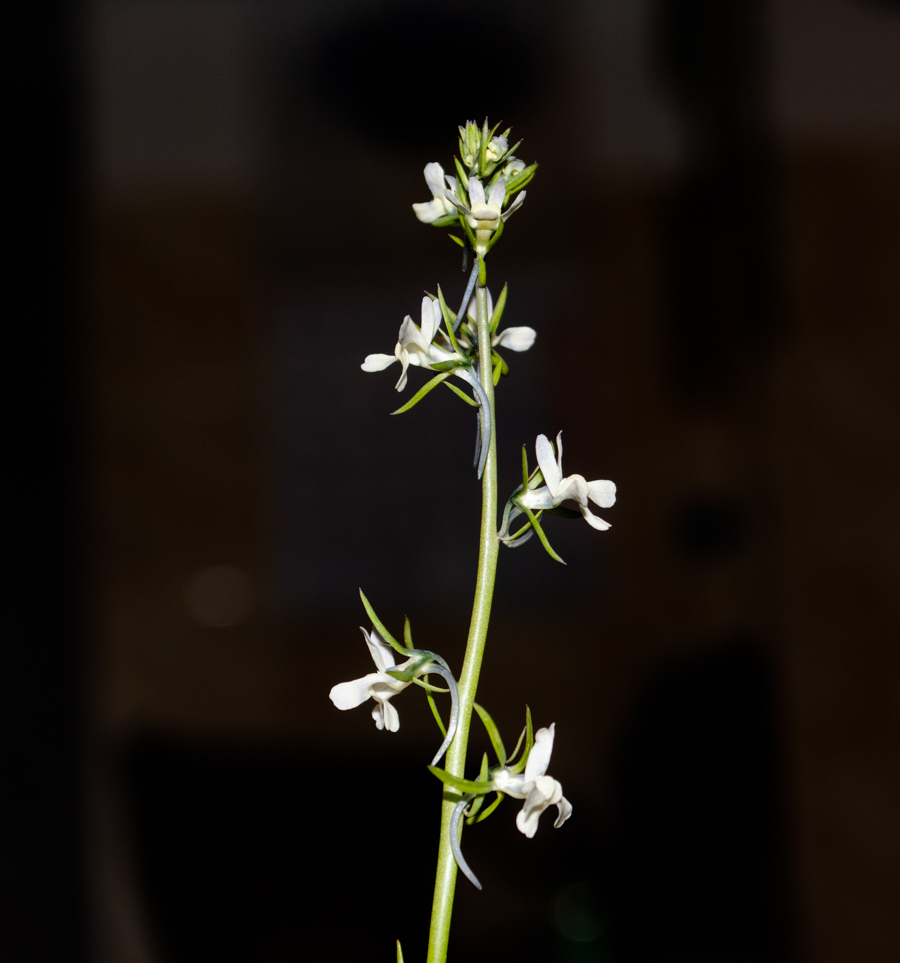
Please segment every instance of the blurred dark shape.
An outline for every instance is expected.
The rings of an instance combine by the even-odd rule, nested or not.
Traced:
[[[17,135],[14,155],[25,178],[17,179],[13,194],[29,207],[13,231],[21,262],[10,274],[26,280],[14,291],[24,298],[7,328],[25,343],[7,348],[8,356],[18,358],[25,391],[17,391],[10,420],[22,450],[7,457],[12,476],[18,481],[7,511],[7,525],[22,525],[22,536],[11,550],[13,581],[7,584],[8,618],[5,676],[11,698],[6,697],[6,773],[12,809],[6,820],[2,886],[3,922],[0,944],[4,959],[62,963],[87,958],[83,785],[81,770],[83,744],[82,677],[84,547],[80,503],[82,409],[74,350],[81,334],[75,259],[81,200],[80,146],[77,125],[76,10],[71,2],[53,2],[38,9],[25,6],[12,12],[16,37],[9,76],[26,96],[17,99],[20,118],[28,114],[27,136]]]
[[[693,560],[703,562],[717,561],[737,554],[744,546],[746,538],[746,523],[745,514],[740,505],[728,499],[703,498],[692,500],[683,505],[676,517],[674,531],[676,545],[684,555]]]
[[[205,568],[194,574],[186,587],[184,599],[189,612],[199,623],[212,627],[229,627],[244,621],[251,613],[255,605],[256,595],[252,580],[246,572],[239,568],[229,565],[216,565]]]
[[[125,765],[133,801],[138,854],[149,911],[166,959],[176,962],[214,959],[222,962],[368,959],[375,947],[389,946],[399,937],[409,948],[426,944],[433,871],[433,832],[427,832],[428,845],[419,848],[403,817],[433,807],[436,788],[420,759],[392,759],[390,764],[336,755],[329,757],[253,750],[198,748],[157,737],[135,741]]]
[[[772,329],[775,297],[769,205],[771,196],[769,150],[765,119],[763,7],[748,0],[724,4],[709,0],[661,0],[659,39],[660,59],[682,113],[688,140],[688,166],[668,210],[666,232],[670,320],[676,385],[690,397],[723,393]]]
[[[311,64],[309,88],[325,116],[348,125],[358,133],[390,148],[423,150],[423,144],[446,149],[446,132],[470,119],[510,124],[514,116],[521,125],[522,107],[535,96],[547,51],[546,34],[537,35],[522,16],[510,17],[508,7],[490,3],[477,7],[477,20],[473,23],[457,5],[430,6],[403,5],[375,12],[366,18],[354,19],[326,37]],[[469,69],[480,62],[484,65],[476,84],[468,83]],[[432,56],[442,50],[447,56]]]
[[[789,949],[785,900],[786,859],[781,842],[781,776],[777,740],[778,708],[768,660],[757,647],[737,640],[730,645],[663,666],[647,684],[621,745],[614,774],[618,811],[612,843],[611,933],[618,960],[712,960],[773,961],[785,958]]]

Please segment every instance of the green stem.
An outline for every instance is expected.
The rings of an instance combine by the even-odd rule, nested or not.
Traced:
[[[485,646],[492,602],[499,546],[497,535],[497,463],[496,448],[497,426],[494,410],[494,390],[490,348],[491,340],[486,287],[479,285],[476,290],[476,305],[479,351],[479,377],[491,407],[493,429],[482,482],[482,514],[476,591],[462,672],[459,681],[460,713],[457,731],[446,757],[446,771],[455,776],[463,778],[471,718]],[[445,799],[442,804],[442,813],[437,871],[429,938],[427,963],[446,963],[447,952],[457,872],[449,841],[450,822],[456,802]]]

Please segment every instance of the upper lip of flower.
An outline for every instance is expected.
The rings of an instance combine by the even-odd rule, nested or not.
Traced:
[[[388,669],[404,670],[410,663],[410,659],[398,666],[395,661],[393,650],[380,637],[375,631],[369,632],[360,627],[377,670],[358,679],[336,685],[331,689],[330,698],[339,710],[354,708],[371,698],[376,702],[372,714],[378,728],[394,732],[399,729],[399,715],[389,701],[395,695],[411,684],[397,679],[387,673]]]
[[[444,197],[459,210],[467,215],[470,227],[476,230],[493,230],[498,227],[501,219],[505,221],[524,201],[527,192],[522,190],[504,213],[501,209],[506,195],[506,180],[502,175],[494,181],[486,198],[484,188],[478,177],[470,176],[466,184],[470,205],[465,205],[452,191],[444,190]]]
[[[396,386],[396,391],[402,391],[406,387],[408,365],[427,366],[459,357],[453,351],[434,343],[442,318],[440,303],[426,295],[422,300],[421,317],[421,328],[416,326],[408,314],[401,325],[393,355],[379,354],[369,354],[361,366],[364,371],[370,372],[383,370],[395,361],[400,361],[402,368],[401,374]]]
[[[445,174],[441,165],[436,162],[430,162],[424,169],[424,176],[433,196],[432,200],[428,202],[416,203],[412,205],[418,219],[425,223],[431,223],[441,217],[453,213],[453,208],[445,198],[445,183],[452,192],[456,190],[456,178]]]
[[[557,437],[557,454],[554,458],[553,448],[547,437],[542,434],[537,437],[535,451],[545,485],[527,491],[518,496],[517,502],[531,509],[553,509],[569,498],[576,502],[585,520],[597,530],[608,530],[611,525],[592,513],[588,506],[590,500],[603,508],[610,507],[615,503],[616,485],[608,480],[587,481],[582,475],[576,474],[566,477],[562,475],[562,431]]]

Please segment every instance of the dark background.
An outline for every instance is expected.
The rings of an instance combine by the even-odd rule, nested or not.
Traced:
[[[419,691],[399,696],[400,733],[377,733],[365,708],[340,714],[326,698],[331,685],[369,672],[357,586],[397,632],[408,613],[418,643],[461,665],[476,559],[479,491],[470,466],[473,416],[446,391],[393,420],[395,371],[360,373],[365,354],[391,351],[400,322],[438,282],[456,300],[464,284],[457,247],[413,217],[410,203],[429,199],[421,171],[433,159],[450,168],[457,124],[489,115],[526,139],[518,155],[542,168],[489,263],[492,290],[511,284],[506,322],[535,326],[539,339],[499,388],[501,494],[515,486],[520,446],[565,429],[567,471],[618,483],[608,534],[556,518],[546,528],[568,566],[554,564],[536,544],[503,553],[480,697],[513,743],[528,702],[538,725],[558,724],[552,771],[576,809],[566,827],[527,840],[515,830],[513,802],[466,834],[465,849],[485,892],[460,882],[450,957],[570,961],[890,961],[900,945],[900,798],[896,774],[898,719],[898,251],[900,128],[900,12],[894,3],[854,0],[618,0],[460,4],[456,3],[101,1],[48,7],[21,47],[41,123],[25,154],[41,161],[47,211],[25,240],[40,244],[47,278],[30,288],[47,391],[37,391],[26,575],[27,644],[16,647],[22,708],[10,730],[19,749],[13,794],[27,801],[11,832],[22,864],[10,874],[8,958],[136,963],[390,959],[398,936],[411,963],[425,955],[440,793],[424,767],[438,735]]]

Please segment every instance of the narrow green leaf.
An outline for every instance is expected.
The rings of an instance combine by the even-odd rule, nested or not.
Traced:
[[[451,390],[463,400],[473,407],[479,407],[478,403],[454,384],[446,381],[445,386]]]
[[[404,622],[404,641],[408,649],[412,649],[414,648],[411,631],[411,623],[407,615]]]
[[[497,387],[501,378],[503,373],[501,364],[499,363],[494,365],[492,376],[492,380],[494,387]]]
[[[496,798],[478,818],[473,820],[475,822],[481,822],[488,818],[497,808],[504,798],[504,793],[498,792]],[[483,800],[485,797],[481,797]]]
[[[543,546],[549,555],[555,560],[563,564],[566,564],[562,558],[554,551],[535,516],[528,508],[520,504],[519,507],[522,508],[533,526]]]
[[[479,812],[487,796],[482,795],[475,798],[469,807],[466,811],[466,824],[471,825],[474,823],[476,814]]]
[[[479,174],[483,179],[485,172],[486,154],[489,141],[489,129],[487,123],[487,118],[485,118],[482,128],[479,155]]]
[[[462,357],[466,357],[457,342],[454,330],[454,323],[457,315],[447,305],[442,292],[440,285],[438,285],[438,299],[447,333],[453,349]]]
[[[439,768],[432,766],[427,766],[428,770],[446,785],[463,794],[468,793],[472,793],[480,795],[490,791],[492,783],[488,782],[479,782],[456,777]]]
[[[526,766],[528,757],[533,746],[534,742],[532,719],[530,711],[530,707],[526,706],[526,745],[521,759],[516,765],[509,768],[510,774],[519,774],[523,772]]]
[[[446,737],[446,728],[443,723],[430,688],[433,688],[429,686],[426,690],[426,697],[432,712],[443,737]]]
[[[470,243],[472,250],[474,251],[476,247],[476,240],[472,229],[466,216],[460,213],[459,218],[460,223],[464,230]]]
[[[431,365],[432,370],[451,373],[459,368],[467,368],[471,367],[471,362],[466,358],[459,358],[435,363]]]
[[[451,370],[443,371],[428,382],[404,405],[390,414],[394,415],[404,413],[412,408],[438,385],[452,374],[452,368]]]
[[[417,686],[429,691],[445,694],[449,692],[449,688],[446,688],[434,685],[425,681],[421,678],[416,678],[412,680]]]
[[[508,760],[508,764],[511,764],[513,760],[519,751],[521,747],[526,734],[526,728],[528,727],[524,727],[520,735],[515,747]]]
[[[535,163],[525,168],[512,177],[507,183],[507,199],[520,190],[535,176],[539,164]]]
[[[373,625],[383,639],[397,651],[407,657],[409,652],[402,646],[397,641],[388,631],[376,614],[374,610],[362,590],[360,588],[359,593],[365,609]]]
[[[496,331],[505,308],[508,292],[508,283],[505,284],[495,305],[490,324],[490,329],[492,336]]]
[[[488,754],[485,752],[483,755],[481,766],[479,773],[479,781],[483,782],[488,780],[489,762]]]
[[[501,766],[505,766],[507,759],[506,753],[498,728],[491,717],[486,710],[477,703],[472,704],[478,714],[486,729],[495,753]]]
[[[523,535],[532,527],[531,522],[528,522],[512,535],[507,538],[507,542],[513,542],[519,539]]]
[[[459,159],[455,158],[454,159],[458,177],[457,184],[457,198],[469,207],[469,200],[466,188],[468,181],[468,175]]]
[[[528,464],[527,450],[525,445],[523,445],[522,452],[522,458],[523,480],[522,492],[527,491],[528,487],[528,481],[529,477]]]
[[[396,944],[397,948],[397,963],[404,963],[404,960],[400,940],[398,939]]]
[[[457,236],[452,234],[446,235],[454,242],[460,246],[460,247],[465,248],[465,243],[462,239]],[[457,218],[453,218],[453,221],[450,223],[455,223]]]

